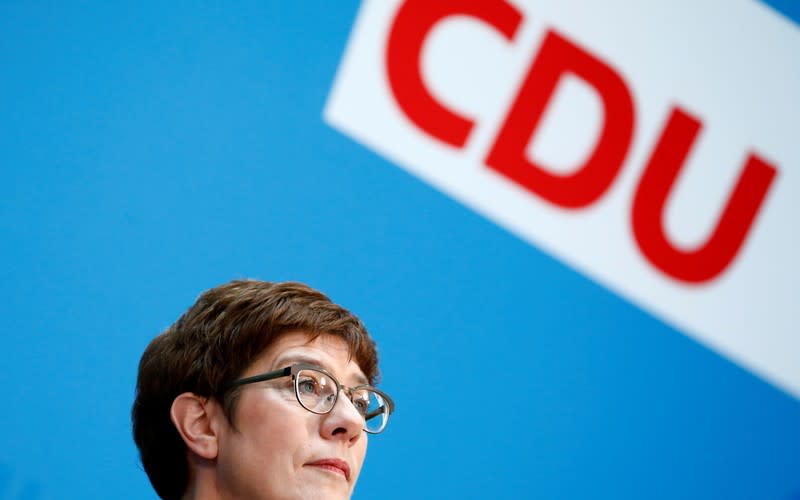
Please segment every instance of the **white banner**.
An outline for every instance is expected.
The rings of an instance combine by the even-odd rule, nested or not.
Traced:
[[[559,2],[484,0],[368,0],[363,3],[324,113],[328,123],[533,244],[617,292],[700,341],[800,398],[800,337],[797,318],[799,269],[796,231],[800,191],[800,30],[761,4],[751,0],[654,2]]]

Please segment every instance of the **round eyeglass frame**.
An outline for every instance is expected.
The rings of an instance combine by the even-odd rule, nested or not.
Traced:
[[[387,394],[371,385],[365,384],[352,387],[345,386],[326,370],[318,366],[305,363],[297,363],[281,369],[235,380],[228,384],[225,389],[226,392],[240,386],[291,376],[292,378],[295,396],[300,406],[312,413],[319,414],[326,414],[331,412],[336,405],[340,392],[345,391],[353,405],[352,394],[359,389],[366,389],[375,393],[383,399],[387,407],[387,411],[384,411],[385,415],[382,419],[382,424],[378,430],[368,430],[366,423],[368,419],[378,415],[363,414],[364,422],[363,430],[370,434],[379,434],[387,427],[389,416],[394,412],[394,402]],[[331,379],[337,387],[333,401],[327,411],[315,411],[304,404],[299,392],[299,379],[297,375],[304,370],[311,370],[323,374]]]

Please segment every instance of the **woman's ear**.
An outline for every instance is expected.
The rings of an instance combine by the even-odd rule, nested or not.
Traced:
[[[214,417],[213,413],[217,408],[213,401],[195,394],[187,392],[176,397],[172,404],[170,413],[171,419],[186,445],[188,449],[200,457],[209,460],[216,459],[218,452],[218,439],[216,426],[213,422]]]

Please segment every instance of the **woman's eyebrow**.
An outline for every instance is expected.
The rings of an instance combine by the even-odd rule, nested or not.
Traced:
[[[319,359],[315,357],[304,354],[297,353],[284,356],[278,359],[275,365],[279,365],[278,368],[282,368],[288,364],[303,363],[311,365],[315,367],[322,368],[329,371],[329,368]]]
[[[306,354],[296,353],[298,354],[291,354],[278,358],[277,369],[280,369],[292,364],[299,363],[304,363],[324,370],[329,372],[338,378],[338,376],[334,374],[332,369],[317,358]],[[363,374],[358,373],[354,375],[355,385],[353,386],[364,385],[369,385],[369,381]]]

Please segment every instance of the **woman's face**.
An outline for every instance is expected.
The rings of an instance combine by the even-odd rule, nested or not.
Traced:
[[[221,498],[284,499],[350,499],[366,453],[367,435],[363,430],[363,420],[349,399],[341,393],[332,412],[322,415],[314,414],[301,407],[295,396],[291,377],[242,386],[232,426],[224,419],[217,419],[218,432],[217,485]],[[342,338],[324,334],[309,342],[309,335],[302,332],[291,332],[283,335],[254,362],[242,376],[250,376],[283,368],[298,362],[310,363],[326,370],[345,386],[355,386],[367,382],[362,370],[350,357],[347,345]]]

